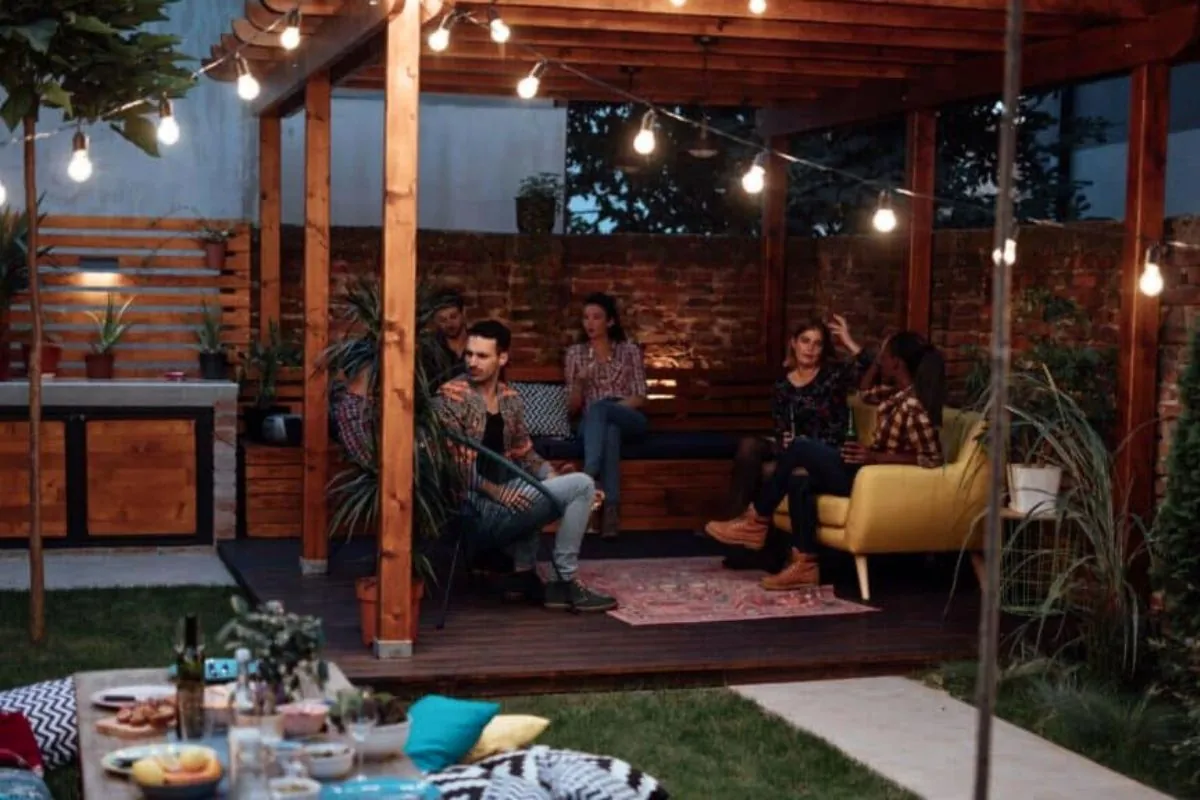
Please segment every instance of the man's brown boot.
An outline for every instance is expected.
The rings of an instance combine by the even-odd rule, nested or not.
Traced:
[[[762,579],[761,584],[764,589],[775,591],[784,591],[815,587],[820,585],[819,563],[816,556],[793,549],[787,565],[777,574],[768,576]]]
[[[761,550],[764,546],[768,531],[768,519],[758,515],[752,504],[740,517],[727,521],[710,521],[705,526],[706,534],[718,541],[727,545],[744,547],[753,550]]]

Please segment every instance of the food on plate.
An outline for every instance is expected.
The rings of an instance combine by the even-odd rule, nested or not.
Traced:
[[[131,776],[136,783],[143,786],[162,786],[166,783],[165,772],[162,766],[155,758],[143,758],[133,764],[131,772]]]
[[[164,698],[137,702],[121,708],[116,715],[117,722],[123,725],[134,727],[146,727],[165,728],[170,726],[174,721],[177,713],[174,698]]]
[[[185,748],[176,755],[165,753],[148,756],[137,761],[133,766],[131,774],[136,783],[144,786],[183,785],[212,782],[220,779],[223,773],[221,763],[212,751],[201,748]]]

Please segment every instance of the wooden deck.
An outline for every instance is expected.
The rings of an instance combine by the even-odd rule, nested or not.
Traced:
[[[456,586],[445,630],[435,630],[437,604],[426,598],[414,657],[406,660],[377,661],[361,643],[353,580],[374,570],[374,541],[354,541],[337,556],[332,576],[300,577],[298,540],[242,540],[220,544],[219,552],[245,590],[259,600],[278,599],[295,612],[320,615],[325,621],[328,654],[352,680],[408,694],[437,691],[484,695],[658,686],[713,685],[907,672],[945,660],[974,658],[977,648],[978,590],[968,568],[961,572],[958,587],[951,597],[955,558],[928,559],[905,557],[878,560],[872,567],[873,604],[882,611],[871,614],[692,625],[633,627],[604,615],[576,615],[502,603],[491,597]],[[712,553],[711,544],[690,534],[637,534],[611,544],[588,538],[583,557],[666,557]],[[847,557],[828,578],[836,583],[839,596],[856,598],[853,565]]]

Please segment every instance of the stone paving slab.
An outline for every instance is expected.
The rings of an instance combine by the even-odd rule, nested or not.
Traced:
[[[167,549],[130,552],[126,548],[119,551],[91,551],[87,552],[45,551],[45,584],[47,590],[152,586],[234,586],[235,581],[211,547],[191,549]],[[28,556],[26,551],[11,551],[0,555],[0,590],[29,590]]]
[[[963,800],[973,795],[974,767],[977,717],[975,708],[944,693],[904,677],[875,678],[738,686],[734,690],[796,726],[823,739],[890,780],[929,800]],[[1018,727],[997,719],[993,729],[993,765],[990,795],[1001,800],[1169,800],[1168,796],[1142,785]]]

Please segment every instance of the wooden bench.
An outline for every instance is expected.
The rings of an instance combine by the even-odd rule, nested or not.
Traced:
[[[772,377],[766,369],[716,372],[673,369],[648,369],[649,397],[643,409],[650,421],[652,432],[698,433],[720,432],[731,436],[761,434],[771,431],[770,388]],[[730,457],[624,460],[621,471],[622,503],[621,525],[627,531],[697,530],[707,520],[724,514],[732,466]],[[303,453],[300,448],[244,443],[241,469],[244,534],[250,537],[299,537],[301,528]],[[505,377],[511,382],[563,383],[562,367],[510,367]],[[278,385],[280,404],[290,404],[298,394],[299,371],[284,371]],[[344,468],[336,446],[330,453],[330,478]],[[578,468],[578,460],[567,462]]]

